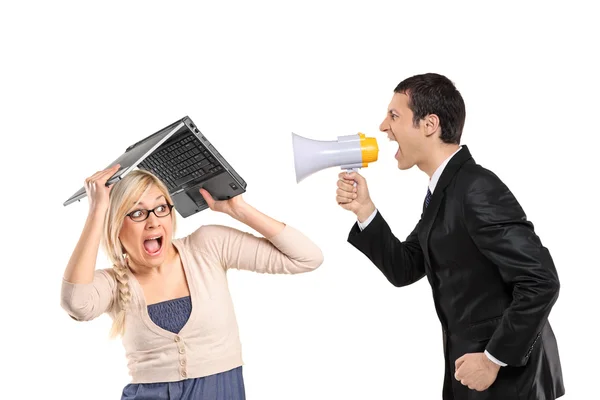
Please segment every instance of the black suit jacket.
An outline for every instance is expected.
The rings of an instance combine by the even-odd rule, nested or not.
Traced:
[[[435,306],[443,331],[446,372],[442,399],[526,399],[547,400],[557,398],[564,394],[561,366],[555,337],[547,318],[559,294],[559,279],[550,254],[542,244],[520,205],[507,187],[497,176],[474,161],[465,145],[451,158],[441,175],[429,203],[411,234],[402,242],[395,237],[379,211],[374,219],[362,232],[356,223],[349,234],[348,241],[370,259],[394,286],[399,287],[412,284],[426,275],[432,288]],[[501,367],[496,382],[484,392],[477,392],[464,386],[454,378],[456,359],[465,354],[485,350],[509,366]]]

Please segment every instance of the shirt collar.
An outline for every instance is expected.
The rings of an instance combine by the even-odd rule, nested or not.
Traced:
[[[445,167],[453,156],[463,147],[461,146],[451,155],[439,166],[431,177],[429,184],[429,189],[432,194],[433,194],[435,188],[443,171]]]

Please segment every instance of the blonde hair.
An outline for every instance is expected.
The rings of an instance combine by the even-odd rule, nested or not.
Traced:
[[[173,204],[167,188],[161,180],[150,172],[138,169],[131,172],[113,186],[109,196],[110,203],[105,218],[102,245],[112,264],[114,273],[117,283],[117,297],[115,304],[115,316],[109,337],[114,338],[119,335],[123,336],[125,329],[125,318],[131,298],[131,293],[129,285],[127,272],[129,267],[126,259],[127,255],[119,239],[119,235],[125,218],[133,203],[137,204],[150,188],[154,185],[162,192],[169,204]],[[176,224],[175,212],[170,214],[172,219],[172,232],[175,232]]]

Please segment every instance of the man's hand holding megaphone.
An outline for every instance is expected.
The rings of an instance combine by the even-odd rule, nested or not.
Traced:
[[[360,222],[364,222],[375,210],[375,206],[370,197],[366,179],[356,171],[350,172],[340,172],[337,184],[338,188],[336,192],[336,201],[344,209],[352,211],[357,217]]]

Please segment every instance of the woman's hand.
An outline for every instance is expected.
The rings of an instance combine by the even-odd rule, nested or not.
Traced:
[[[85,188],[88,198],[89,198],[90,212],[108,210],[109,200],[109,194],[113,184],[109,187],[106,186],[106,182],[119,170],[120,166],[119,164],[98,172],[85,179]]]
[[[213,199],[209,192],[202,188],[200,192],[207,203],[211,210],[225,213],[255,230],[266,238],[270,238],[278,234],[286,226],[281,222],[276,220],[262,213],[246,203],[240,194],[230,199],[221,201],[217,201]]]
[[[214,200],[213,198],[207,190],[201,187],[200,193],[203,197],[211,210],[224,213],[234,218],[239,220],[241,216],[242,209],[247,205],[242,197],[242,195],[238,195],[227,200]]]

